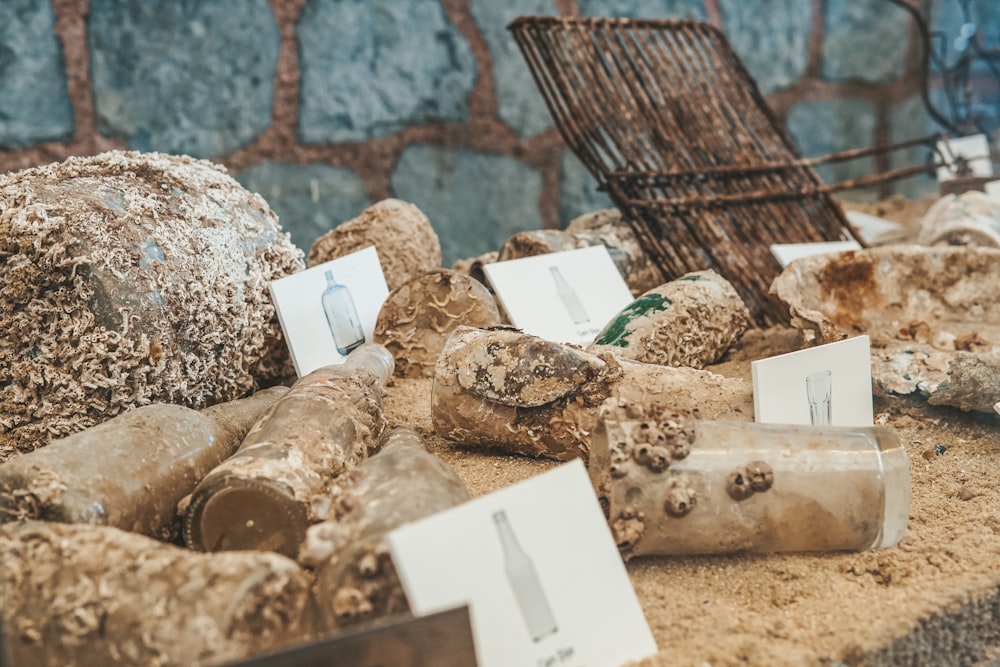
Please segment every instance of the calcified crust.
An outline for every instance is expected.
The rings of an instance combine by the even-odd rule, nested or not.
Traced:
[[[445,463],[426,450],[418,434],[405,428],[391,433],[384,449],[338,480],[333,491],[336,518],[310,527],[299,561],[318,569],[314,593],[318,614],[317,623],[320,633],[360,622],[409,612],[409,608],[383,536],[394,529],[464,502],[468,497],[464,484]]]
[[[113,665],[157,665],[163,667],[190,667],[221,664],[305,639],[309,630],[309,576],[292,561],[276,554],[237,552],[203,555],[114,528],[32,522],[0,526],[0,601],[5,645],[11,665],[58,665],[62,667],[105,667]]]
[[[485,327],[501,324],[501,317],[494,297],[481,283],[464,274],[440,268],[419,276],[391,291],[380,309],[374,328],[373,339],[390,350],[396,360],[395,374],[400,377],[432,377],[437,359],[448,335],[459,325]]]
[[[177,504],[207,473],[233,453],[259,415],[287,390],[273,387],[248,398],[215,405],[198,412],[181,406],[158,404],[136,408],[110,420],[0,464],[0,523],[24,519],[33,519],[112,526],[169,541],[178,535]]]
[[[441,266],[442,255],[439,240],[428,219],[414,204],[396,199],[384,199],[367,208],[358,216],[341,224],[315,241],[308,254],[308,265],[313,266],[346,255],[369,246],[375,246],[389,290],[393,290],[414,277]]]
[[[773,283],[771,290],[790,307],[793,325],[813,335],[817,342],[825,343],[865,333],[872,338],[872,378],[882,391],[900,394],[918,393],[928,397],[931,404],[953,405],[962,409],[991,412],[1000,398],[997,370],[1000,366],[1000,297],[996,287],[1000,278],[1000,249],[976,247],[929,247],[899,245],[806,258],[793,262]]]
[[[922,245],[941,245],[945,246],[970,245],[1000,248],[1000,203],[982,191],[966,191],[960,195],[948,194],[941,197],[927,212],[921,221],[916,242]]]
[[[553,343],[509,329],[485,330],[460,327],[449,338],[438,361],[432,395],[432,420],[436,433],[450,441],[563,460],[588,456],[590,437],[597,423],[600,404],[611,396],[638,402],[658,400],[677,410],[699,410],[704,418],[752,417],[752,393],[744,381],[690,368],[675,368],[623,360],[611,354],[593,355],[568,345]]]
[[[112,152],[0,176],[0,458],[8,458],[15,448],[27,451],[112,417],[127,409],[152,402],[170,402],[196,408],[244,395],[257,385],[285,375],[289,369],[287,353],[267,290],[267,282],[302,269],[302,255],[281,232],[276,217],[261,197],[245,190],[221,168],[206,161],[164,155]]]
[[[664,284],[644,293],[612,319],[588,349],[596,353],[602,350],[613,350],[616,355],[637,361],[667,365],[701,368],[718,360],[749,326],[749,311],[731,284],[712,270],[689,273],[677,280]]]
[[[605,210],[575,219],[565,231],[555,230],[533,230],[516,233],[506,241],[499,254],[499,261],[600,245],[606,246],[614,261],[633,294],[639,294],[664,282],[663,275],[642,248],[634,234],[616,210]]]
[[[246,488],[275,499],[279,507],[292,506],[303,524],[327,519],[331,485],[336,477],[363,461],[376,446],[386,424],[381,402],[384,392],[380,379],[366,369],[329,366],[312,372],[295,382],[286,395],[271,406],[250,430],[236,454],[216,467],[202,479],[193,493],[185,517],[185,538],[189,545],[200,550],[217,550],[221,548],[248,548],[271,549],[294,556],[306,527],[297,527],[290,521],[280,547],[268,541],[280,536],[260,535],[260,543],[246,544],[252,533],[239,533],[239,546],[219,545],[206,540],[202,522],[209,521],[211,529],[223,534],[230,528],[218,525],[220,519],[211,514],[210,503],[217,494],[233,488]],[[246,516],[253,522],[254,510],[248,506]],[[258,495],[257,502],[266,502]]]

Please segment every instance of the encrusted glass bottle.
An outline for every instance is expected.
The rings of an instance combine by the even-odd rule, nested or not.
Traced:
[[[210,472],[195,489],[185,515],[184,532],[188,546],[203,551],[256,549],[276,551],[294,557],[310,524],[326,519],[331,510],[330,489],[335,479],[367,458],[374,449],[386,425],[381,406],[384,386],[393,373],[393,356],[381,345],[365,344],[350,353],[343,364],[323,367],[301,378],[252,428],[235,455]]]
[[[365,336],[353,297],[348,287],[336,281],[331,271],[326,271],[325,276],[327,284],[321,298],[324,313],[337,350],[342,355],[346,356],[353,350],[365,342]]]

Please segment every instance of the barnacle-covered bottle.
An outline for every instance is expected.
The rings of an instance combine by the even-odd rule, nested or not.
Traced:
[[[360,622],[410,612],[384,537],[392,530],[462,503],[469,498],[465,486],[452,469],[427,449],[420,435],[411,429],[397,427],[387,435],[379,452],[337,480],[332,491],[334,517],[311,527],[299,556],[299,561],[317,570],[314,592],[318,615],[318,630],[327,631]]]
[[[0,523],[25,519],[112,526],[169,541],[178,535],[177,503],[194,489],[202,477],[232,454],[260,415],[288,390],[278,386],[242,399],[219,404],[198,411],[178,405],[156,404],[136,408],[107,421],[0,464]]]
[[[910,500],[909,466],[904,448],[892,431],[878,427],[802,426],[695,420],[659,405],[630,403],[610,399],[602,408],[602,418],[591,442],[590,475],[623,556],[755,552],[862,550],[894,546],[902,539],[908,519]]]
[[[251,429],[235,455],[211,471],[194,490],[184,518],[184,536],[190,547],[204,551],[240,549],[272,550],[294,557],[309,525],[327,518],[330,507],[330,486],[337,477],[366,459],[377,443],[386,425],[381,405],[383,389],[393,371],[393,356],[381,345],[365,344],[352,351],[342,364],[323,367],[297,380],[283,398],[275,403]]]

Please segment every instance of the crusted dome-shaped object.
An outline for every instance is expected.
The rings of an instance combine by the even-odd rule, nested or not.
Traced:
[[[197,408],[235,398],[288,373],[287,352],[267,289],[268,282],[303,268],[302,254],[281,231],[276,216],[261,197],[247,191],[216,164],[192,158],[129,152],[111,152],[0,175],[0,460],[9,457],[14,448],[27,451],[117,415],[127,409],[157,401]]]
[[[346,255],[369,246],[375,246],[389,290],[394,290],[411,279],[441,266],[442,257],[439,239],[426,215],[414,204],[389,197],[368,207],[355,218],[342,223],[316,240],[311,247],[308,256],[308,265],[313,266]]]

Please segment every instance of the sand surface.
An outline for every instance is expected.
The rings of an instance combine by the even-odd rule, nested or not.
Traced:
[[[789,554],[635,558],[626,566],[661,652],[640,664],[649,666],[804,665],[871,664],[986,665],[1000,643],[1000,493],[994,484],[1000,464],[1000,418],[967,414],[951,408],[932,407],[921,399],[875,396],[876,422],[895,430],[908,452],[912,476],[912,508],[906,535],[898,547],[861,553]],[[465,481],[473,497],[488,493],[555,467],[556,463],[463,447],[442,441],[433,434],[430,419],[431,380],[396,380],[390,385],[385,404],[391,425],[409,425],[426,436],[433,451],[450,464]],[[798,331],[771,328],[768,332],[752,331],[712,371],[750,381],[750,360],[799,348]]]

